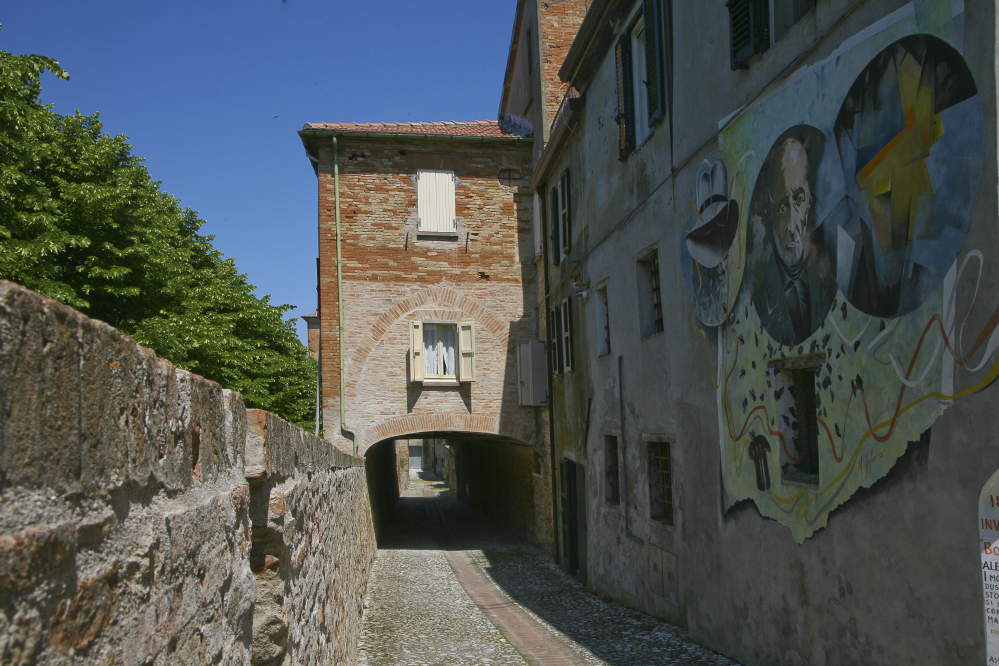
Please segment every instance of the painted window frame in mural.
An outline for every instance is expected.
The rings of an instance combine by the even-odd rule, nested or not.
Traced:
[[[815,0],[729,0],[726,4],[729,10],[730,24],[730,44],[731,70],[747,69],[752,58],[765,52],[779,41],[809,12],[815,7]]]
[[[617,79],[618,111],[615,121],[618,125],[620,159],[624,159],[651,136],[654,123],[664,116],[666,80],[663,52],[662,8],[659,0],[643,0],[640,7],[621,35],[615,47]]]
[[[649,508],[651,521],[673,526],[675,509],[674,494],[674,472],[672,462],[672,451],[676,443],[675,437],[663,435],[650,435],[644,434],[642,438],[646,446],[648,467]]]
[[[781,479],[786,485],[818,486],[820,481],[818,442],[819,438],[818,411],[819,407],[816,388],[816,378],[826,360],[827,355],[823,352],[801,356],[775,359],[767,363],[773,376],[777,398],[778,430],[786,432],[790,437],[782,435],[786,441],[780,448],[780,459]]]

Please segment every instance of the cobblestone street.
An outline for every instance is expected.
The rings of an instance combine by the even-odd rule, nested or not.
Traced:
[[[410,666],[575,664],[624,666],[654,664],[738,666],[735,662],[690,642],[683,631],[654,618],[599,599],[555,565],[545,553],[489,527],[485,520],[457,501],[443,483],[428,476],[411,479],[380,542],[365,602],[359,662],[366,666]]]

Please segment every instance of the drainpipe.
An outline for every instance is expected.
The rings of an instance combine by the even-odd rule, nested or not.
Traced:
[[[358,452],[357,433],[346,424],[345,405],[346,397],[345,393],[344,320],[342,280],[342,265],[340,211],[339,182],[338,153],[338,145],[337,136],[332,136],[334,176],[336,251],[337,279],[338,332],[339,344],[339,387],[340,425],[341,433],[353,442],[353,454],[356,458]]]
[[[630,529],[628,485],[627,460],[627,443],[628,439],[625,430],[625,411],[623,377],[623,356],[619,355],[618,359],[619,371],[619,392],[620,414],[621,443],[622,457],[623,487],[626,536],[631,539],[641,544],[645,543],[643,539],[632,533]]]

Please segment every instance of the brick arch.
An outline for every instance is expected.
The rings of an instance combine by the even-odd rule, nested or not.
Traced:
[[[402,416],[390,418],[373,425],[367,425],[360,429],[357,439],[358,455],[364,455],[368,448],[380,441],[427,433],[449,432],[460,433],[493,435],[516,441],[528,446],[530,434],[523,426],[516,431],[508,425],[504,425],[499,417],[489,417],[451,412],[428,412],[426,413],[412,413]]]
[[[393,304],[393,306],[377,317],[365,332],[351,356],[347,384],[347,395],[353,395],[359,380],[358,374],[352,369],[360,368],[391,329],[392,325],[399,321],[408,313],[422,306],[432,303],[449,308],[457,309],[476,321],[480,328],[490,332],[506,347],[508,343],[509,332],[507,326],[491,314],[479,303],[448,287],[434,286],[419,291]]]

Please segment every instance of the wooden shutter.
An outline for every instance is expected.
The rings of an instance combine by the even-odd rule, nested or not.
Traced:
[[[574,353],[571,299],[565,298],[562,302],[562,331],[564,362],[564,367],[566,372],[573,372],[574,364]]]
[[[661,38],[661,32],[662,26],[660,0],[644,0],[644,23],[646,67],[648,110],[649,126],[663,114],[664,102],[664,95]]]
[[[440,233],[452,233],[456,231],[455,207],[455,184],[453,171],[439,171],[419,170],[417,174],[418,206],[418,229],[423,232]]]
[[[459,360],[457,364],[458,378],[459,382],[476,382],[475,371],[475,322],[467,321],[459,323],[458,328],[458,346]]]
[[[559,187],[556,185],[552,187],[550,194],[550,207],[549,205],[551,228],[552,264],[559,265],[561,256],[560,231],[560,210]]]
[[[556,333],[555,335],[557,350],[557,374],[561,374],[565,371],[564,362],[564,342],[562,333],[563,329],[563,325],[562,308],[557,301],[555,307],[555,314],[556,324],[555,329]]]
[[[560,334],[557,325],[556,312],[557,308],[552,308],[549,312],[548,339],[549,343],[551,360],[551,371],[554,376],[558,374],[559,359],[557,339]]]
[[[572,227],[570,173],[567,168],[561,177],[561,184],[559,189],[560,195],[560,213],[562,225],[562,249],[563,253],[568,254],[571,248]]]
[[[420,382],[424,381],[425,373],[425,359],[423,347],[423,327],[422,322],[416,321],[410,321],[410,350],[409,359],[410,363],[409,374],[409,378],[411,382]]]
[[[634,104],[633,81],[631,47],[631,31],[626,31],[619,40],[615,49],[617,66],[618,96],[618,114],[617,118],[619,133],[619,145],[620,157],[622,158],[635,149]]]
[[[751,57],[766,50],[769,45],[769,0],[730,0],[727,4],[730,15],[730,35],[731,69],[744,69],[748,67],[747,62]]]

